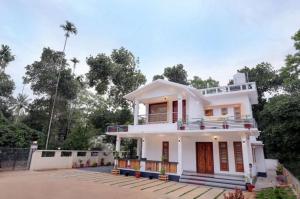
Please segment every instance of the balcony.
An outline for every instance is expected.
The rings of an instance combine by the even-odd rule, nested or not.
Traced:
[[[204,89],[200,89],[201,93],[204,95],[214,95],[218,94],[231,93],[241,91],[247,91],[251,90],[255,91],[256,90],[256,86],[255,82],[251,82],[247,83],[239,85],[231,85],[219,87],[208,88]]]
[[[189,121],[188,121],[180,127],[179,125],[179,130],[195,130],[216,129],[239,129],[244,128],[248,129],[253,128],[257,128],[257,126],[256,121],[252,118],[245,118],[237,119],[230,117],[209,117],[205,118],[195,118]]]
[[[107,126],[107,132],[130,132],[134,133],[147,132],[170,132],[180,130],[194,130],[229,129],[245,129],[257,128],[256,122],[253,118],[249,118],[249,116],[242,116],[241,118],[227,117],[218,117],[210,116],[202,118],[195,118],[189,119],[188,116],[184,117],[181,123],[176,122],[172,123],[173,113],[169,117],[167,113],[160,113],[162,114],[157,114],[139,115],[139,120],[138,125],[123,125]]]

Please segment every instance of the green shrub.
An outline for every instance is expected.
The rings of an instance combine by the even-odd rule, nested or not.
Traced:
[[[296,197],[293,192],[290,188],[269,188],[258,192],[257,194],[257,198],[260,199],[296,199]]]

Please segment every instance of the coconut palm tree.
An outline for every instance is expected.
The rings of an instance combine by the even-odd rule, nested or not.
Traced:
[[[74,57],[70,60],[73,64],[73,74],[74,76],[76,65],[78,62],[79,64],[79,60],[75,57]]]
[[[59,83],[61,72],[63,61],[63,57],[61,57],[60,66],[59,64],[60,68],[58,70],[58,74],[56,84],[55,91],[54,95],[53,100],[50,117],[49,122],[48,130],[47,134],[46,147],[45,145],[46,150],[48,148],[48,144],[51,130],[51,126],[53,118],[54,111],[57,95]],[[67,43],[67,39],[71,36],[69,35],[72,34],[76,35],[77,33],[77,29],[74,24],[68,21],[67,20],[65,24],[60,26],[65,32],[65,39],[63,49],[63,55],[65,52],[65,48]]]
[[[15,59],[15,56],[11,54],[11,50],[8,45],[3,45],[2,43],[0,51],[0,71],[4,72],[7,65],[7,64]]]
[[[24,114],[27,109],[29,104],[29,100],[28,95],[21,93],[17,95],[15,106],[14,105],[13,109],[17,116],[16,115],[16,120],[14,121],[18,122],[21,114]]]

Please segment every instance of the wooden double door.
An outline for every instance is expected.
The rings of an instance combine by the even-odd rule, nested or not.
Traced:
[[[211,142],[196,142],[196,162],[197,172],[200,173],[212,174],[214,173],[214,169],[213,150],[213,143]]]

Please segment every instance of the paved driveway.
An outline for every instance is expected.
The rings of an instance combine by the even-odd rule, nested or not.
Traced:
[[[0,173],[0,198],[21,199],[83,199],[96,199],[133,198],[154,199],[161,198],[204,199],[223,199],[223,195],[227,190],[219,188],[206,187],[174,182],[164,182],[154,179],[150,180],[146,178],[137,179],[133,177],[117,176],[106,173],[82,170],[68,169],[70,170],[61,170],[34,172],[26,171]]]

